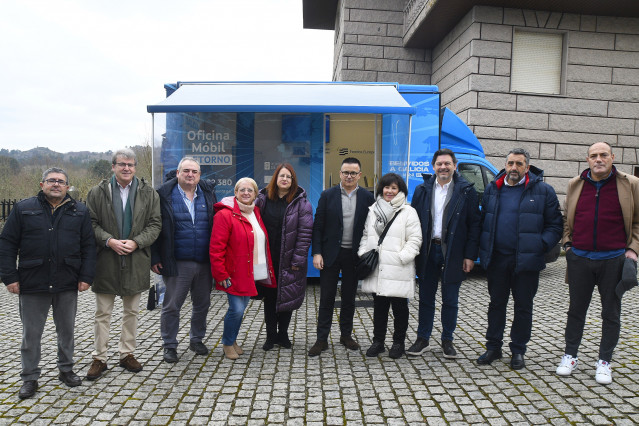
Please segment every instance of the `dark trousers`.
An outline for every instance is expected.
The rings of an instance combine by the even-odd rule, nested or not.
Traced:
[[[212,289],[212,278],[209,264],[192,261],[177,261],[179,275],[174,277],[164,277],[166,289],[162,307],[161,320],[161,333],[164,348],[178,348],[177,336],[179,328],[180,312],[188,294],[191,293],[192,309],[190,335],[190,342],[201,342],[206,334],[206,326],[207,316],[210,305],[210,297]]]
[[[52,306],[53,312],[53,320],[56,328],[57,342],[58,367],[61,372],[68,372],[72,370],[74,364],[73,360],[74,346],[74,329],[77,306],[77,300],[78,294],[77,290],[55,293],[19,294],[19,311],[23,326],[21,352],[22,370],[21,377],[23,381],[39,380],[41,371],[39,364],[41,357],[41,340],[49,310]]]
[[[374,323],[373,340],[384,343],[386,334],[390,308],[392,304],[394,320],[394,324],[393,343],[404,343],[408,326],[409,313],[408,302],[407,298],[378,296],[374,294]]]
[[[533,300],[538,288],[539,278],[539,272],[528,271],[515,273],[515,255],[505,255],[493,252],[492,258],[487,270],[487,277],[490,300],[488,312],[488,327],[486,335],[487,342],[486,347],[490,350],[500,350],[503,343],[503,337],[506,321],[506,311],[511,291],[514,302],[514,317],[512,323],[510,335],[511,342],[510,344],[511,354],[525,354],[527,344],[531,338],[533,307]]]
[[[444,263],[441,245],[433,243],[431,243],[425,274],[418,279],[419,285],[419,311],[417,336],[429,340],[431,336],[434,323],[436,295],[439,281]],[[441,287],[442,301],[441,314],[442,332],[441,339],[452,341],[457,322],[459,293],[461,282],[456,283],[442,283]]]
[[[601,301],[602,334],[599,351],[599,359],[610,362],[619,338],[621,325],[620,321],[621,301],[615,293],[616,285],[621,279],[625,256],[604,260],[593,260],[575,255],[571,249],[566,253],[567,265],[567,274],[569,285],[570,303],[565,333],[566,346],[565,353],[576,357],[582,338],[587,313],[595,286],[598,288]]]
[[[264,316],[268,341],[274,342],[278,336],[288,337],[288,329],[292,316],[292,311],[276,312],[278,288],[263,287],[258,284],[257,286],[259,295],[263,296]]]
[[[342,335],[349,336],[352,334],[353,324],[353,319],[355,308],[355,299],[357,288],[357,281],[355,273],[355,253],[353,249],[349,249],[341,248],[337,258],[333,265],[326,267],[320,271],[320,304],[318,316],[317,335],[317,339],[324,341],[328,340],[332,323],[333,313],[340,271],[342,275],[340,322],[340,330]]]

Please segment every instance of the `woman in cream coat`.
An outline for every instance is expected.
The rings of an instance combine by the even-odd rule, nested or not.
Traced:
[[[379,249],[379,266],[362,282],[362,291],[374,294],[374,323],[373,342],[366,355],[373,358],[386,350],[384,345],[390,306],[393,308],[394,320],[393,344],[389,352],[390,358],[399,358],[404,354],[406,333],[408,326],[408,298],[413,297],[415,289],[415,258],[419,252],[422,241],[421,227],[417,212],[405,201],[408,191],[405,181],[398,174],[388,173],[380,179],[376,189],[376,202],[370,206],[358,252],[359,256],[377,247],[379,238],[388,222],[396,215]]]

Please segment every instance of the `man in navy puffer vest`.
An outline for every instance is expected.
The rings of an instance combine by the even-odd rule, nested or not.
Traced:
[[[162,218],[162,230],[160,236],[152,246],[152,271],[163,276],[166,286],[161,318],[161,332],[164,350],[164,361],[171,363],[177,362],[177,334],[179,327],[180,310],[189,292],[191,293],[192,309],[189,349],[200,355],[206,355],[209,349],[201,342],[206,333],[206,318],[209,310],[212,285],[209,256],[209,243],[213,221],[214,205],[217,201],[214,191],[214,183],[205,180],[200,181],[200,164],[192,157],[184,157],[179,163],[176,177],[163,184],[157,191],[160,197]]]
[[[545,253],[557,244],[562,234],[563,222],[558,200],[554,189],[543,181],[543,171],[530,165],[530,155],[525,149],[515,148],[508,153],[505,167],[488,186],[482,199],[482,231],[480,237],[480,259],[482,267],[486,270],[490,302],[488,312],[488,326],[486,334],[486,352],[476,361],[482,366],[502,357],[503,334],[506,322],[506,312],[511,291],[514,302],[514,316],[510,333],[511,367],[516,370],[525,368],[524,355],[531,336],[533,308],[533,300],[538,288],[540,271],[545,268]]]

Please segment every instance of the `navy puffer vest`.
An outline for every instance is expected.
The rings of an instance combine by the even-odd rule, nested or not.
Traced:
[[[206,264],[209,260],[209,245],[210,233],[208,225],[208,220],[206,200],[199,188],[195,202],[195,222],[191,221],[191,216],[179,190],[176,184],[172,191],[172,203],[174,216],[175,232],[174,236],[175,246],[175,258],[178,260],[190,260]]]

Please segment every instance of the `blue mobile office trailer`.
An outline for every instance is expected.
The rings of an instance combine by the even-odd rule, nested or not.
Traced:
[[[416,186],[423,182],[422,173],[432,173],[431,161],[433,153],[441,146],[452,149],[459,158],[458,170],[481,192],[498,171],[485,159],[481,144],[467,126],[450,110],[441,108],[440,95],[436,86],[401,85],[396,83],[340,82],[179,82],[165,85],[167,96],[164,101],[147,107],[153,118],[153,185],[159,186],[168,172],[175,169],[182,156],[194,156],[202,166],[202,178],[215,180],[218,199],[232,194],[236,180],[246,176],[253,177],[261,188],[268,183],[275,168],[282,162],[290,163],[295,170],[300,185],[305,189],[314,209],[323,190],[339,183],[339,170],[343,158],[353,156],[362,161],[362,174],[359,185],[373,191],[379,177],[389,172],[399,173],[407,180],[410,199]],[[309,276],[318,276],[309,256]]]

